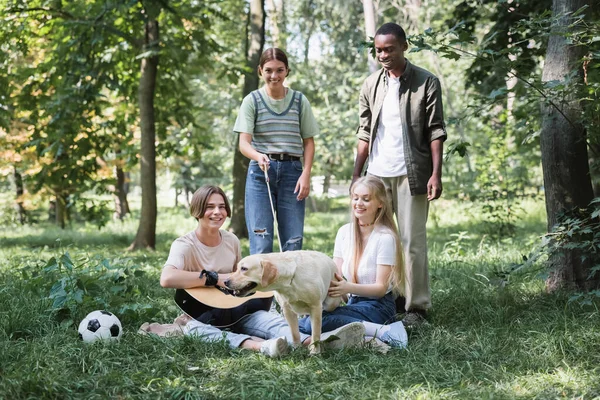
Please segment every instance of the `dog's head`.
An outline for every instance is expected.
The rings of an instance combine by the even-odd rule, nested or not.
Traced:
[[[257,290],[269,290],[269,286],[274,283],[278,275],[278,271],[276,266],[262,255],[252,255],[242,259],[238,264],[235,272],[224,282],[228,289],[233,290],[235,296],[245,297],[252,294]]]

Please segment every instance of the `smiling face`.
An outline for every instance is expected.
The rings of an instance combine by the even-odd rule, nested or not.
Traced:
[[[276,90],[282,87],[285,79],[288,73],[288,69],[283,61],[276,60],[272,60],[267,62],[261,67],[259,67],[259,73],[266,85],[268,87],[272,90]]]
[[[352,206],[353,214],[359,221],[360,225],[367,225],[374,222],[380,209],[382,208],[382,203],[372,195],[367,187],[361,184],[358,184],[353,187],[352,196]]]
[[[374,44],[378,61],[379,61],[384,69],[389,72],[395,77],[400,76],[404,70],[406,62],[404,54],[408,47],[406,40],[401,42],[394,34],[387,34],[385,35],[377,35],[374,39]]]
[[[219,229],[223,224],[228,215],[226,205],[223,196],[217,193],[213,193],[208,199],[205,210],[204,214],[200,220],[200,224],[202,228],[211,229]]]

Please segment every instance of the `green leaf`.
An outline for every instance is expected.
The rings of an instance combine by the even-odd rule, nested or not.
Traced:
[[[62,309],[65,304],[67,300],[67,298],[66,294],[64,295],[62,295],[55,297],[53,303],[52,308],[55,309]]]
[[[54,271],[58,269],[58,265],[57,261],[55,257],[53,257],[49,259],[44,268],[44,272],[50,272]]]
[[[559,86],[563,84],[563,81],[559,80],[552,80],[544,83],[544,87],[549,89],[558,87]]]
[[[64,290],[63,281],[61,280],[62,281],[58,281],[51,287],[49,298],[54,298],[58,296],[66,296],[66,291]]]
[[[66,252],[61,256],[60,260],[62,265],[63,265],[70,271],[72,271],[74,266],[73,262],[72,261],[68,252]]]
[[[72,294],[72,298],[79,304],[81,304],[83,302],[83,298],[84,294],[83,290],[78,289],[73,293]]]
[[[498,97],[502,97],[507,93],[507,89],[505,88],[499,88],[494,90],[488,95],[488,97],[489,99],[494,100],[498,98]]]
[[[462,56],[458,53],[454,51],[444,51],[442,55],[442,57],[454,60],[459,60],[461,57]]]
[[[116,294],[125,292],[127,288],[127,286],[123,285],[116,285],[114,286],[113,286],[109,289],[111,293]]]

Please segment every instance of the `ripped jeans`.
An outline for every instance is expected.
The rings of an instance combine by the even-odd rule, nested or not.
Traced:
[[[302,250],[303,233],[305,210],[305,200],[298,201],[294,190],[303,169],[301,161],[281,161],[271,160],[268,172],[270,189],[277,220],[278,228],[283,251]],[[263,172],[256,161],[251,160],[249,166],[246,182],[245,203],[245,217],[249,235],[250,249],[250,254],[273,253],[274,223],[270,202],[268,197],[269,193]]]

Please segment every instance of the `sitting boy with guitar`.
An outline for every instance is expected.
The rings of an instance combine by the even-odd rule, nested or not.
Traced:
[[[270,357],[276,357],[286,354],[289,350],[288,343],[292,343],[291,332],[284,318],[277,314],[268,311],[272,300],[272,293],[258,293],[248,298],[235,298],[217,289],[226,287],[223,283],[235,269],[237,264],[241,259],[241,251],[239,239],[231,233],[220,229],[231,212],[229,203],[223,190],[215,186],[207,185],[195,191],[190,206],[190,213],[198,222],[198,226],[195,230],[184,235],[174,241],[160,278],[161,287],[177,289],[176,302],[187,315],[177,319],[185,335],[196,335],[207,341],[222,341],[223,335],[232,348],[245,348],[260,352]],[[361,324],[349,324],[322,336],[325,349],[334,349],[358,345],[363,341],[364,329]],[[303,335],[303,344],[308,346],[310,340],[309,335]],[[335,334],[338,340],[326,341],[327,337]],[[160,333],[150,328],[153,324],[147,329],[141,329],[151,333]]]

